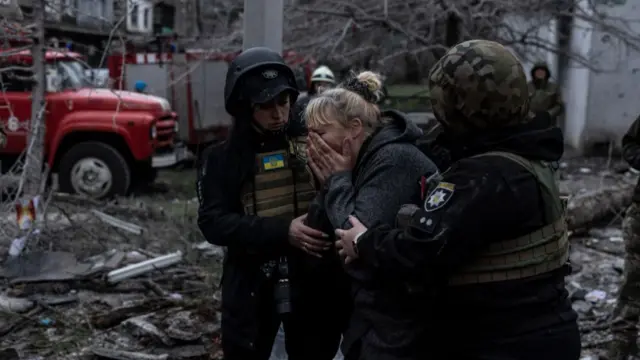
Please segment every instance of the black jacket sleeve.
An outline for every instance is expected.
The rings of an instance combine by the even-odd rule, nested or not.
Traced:
[[[500,233],[500,229],[520,220],[522,212],[518,208],[517,190],[507,182],[496,168],[484,166],[485,158],[471,158],[458,161],[444,175],[441,183],[453,191],[441,193],[435,198],[431,197],[439,188],[433,190],[415,214],[406,229],[374,228],[367,231],[358,242],[359,261],[354,264],[377,274],[386,274],[396,279],[409,278],[415,279],[417,273],[421,280],[429,282],[446,277],[471,259],[478,250]],[[519,176],[524,182],[528,176]],[[533,189],[533,196],[538,196]]]
[[[198,225],[207,241],[215,245],[231,247],[243,247],[253,251],[272,251],[276,252],[287,246],[290,221],[285,219],[244,215],[239,204],[241,195],[226,186],[223,176],[228,176],[227,172],[219,166],[219,160],[223,154],[224,148],[219,148],[212,151],[201,171],[197,184],[197,188],[200,205],[198,215]]]
[[[633,123],[627,132],[623,137],[622,142],[623,152],[623,156],[625,160],[632,168],[640,170],[640,115]]]

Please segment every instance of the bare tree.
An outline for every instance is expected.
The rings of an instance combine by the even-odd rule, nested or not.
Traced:
[[[477,38],[491,39],[513,48],[523,60],[531,60],[546,52],[552,52],[567,56],[585,66],[598,70],[592,60],[576,52],[570,51],[566,44],[571,30],[579,26],[576,20],[594,27],[601,33],[608,34],[620,44],[632,49],[639,49],[640,35],[632,30],[633,19],[610,16],[609,6],[601,2],[570,0],[545,0],[523,1],[491,0],[410,0],[406,1],[386,0],[361,0],[353,1],[309,0],[302,4],[290,6],[287,10],[287,45],[328,61],[347,64],[367,62],[367,66],[393,66],[393,59],[408,57],[418,57],[427,68],[449,47],[460,41]],[[556,32],[559,41],[551,41],[545,32]],[[317,35],[309,36],[310,31]]]
[[[340,68],[366,67],[389,71],[399,68],[405,73],[413,71],[406,66],[418,68],[413,70],[428,71],[431,65],[447,48],[460,41],[477,38],[494,40],[513,48],[523,61],[531,61],[552,52],[597,71],[602,69],[593,58],[594,54],[586,55],[571,49],[569,42],[571,34],[587,24],[600,34],[607,35],[617,46],[635,50],[640,47],[640,35],[633,29],[634,19],[612,15],[612,6],[605,1],[585,0],[403,0],[290,0],[285,2],[285,47]],[[202,14],[208,14],[208,20],[201,20],[204,34],[216,39],[225,38],[241,30],[242,0],[215,0],[201,3]],[[237,41],[224,43],[225,49],[241,47]]]

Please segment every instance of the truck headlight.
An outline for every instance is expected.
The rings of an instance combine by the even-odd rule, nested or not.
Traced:
[[[156,139],[157,137],[157,128],[155,124],[153,126],[152,124],[150,131],[150,135],[151,139]]]

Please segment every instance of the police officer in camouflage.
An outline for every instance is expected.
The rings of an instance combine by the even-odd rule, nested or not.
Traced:
[[[535,64],[531,70],[531,80],[528,85],[530,100],[530,110],[535,113],[546,113],[554,124],[558,116],[562,114],[564,109],[564,105],[560,90],[556,83],[550,81],[551,73],[547,63],[540,62]]]
[[[562,134],[558,128],[531,129],[526,75],[519,61],[501,44],[484,40],[473,40],[458,44],[448,51],[431,70],[429,81],[432,107],[439,122],[450,136],[451,164],[439,179],[423,179],[416,188],[422,199],[419,203],[406,206],[400,211],[397,228],[374,227],[367,229],[355,218],[350,219],[354,228],[336,231],[340,239],[336,244],[346,261],[377,278],[381,287],[387,284],[404,284],[407,295],[424,304],[416,317],[423,319],[423,327],[418,331],[423,339],[420,358],[454,360],[579,360],[581,346],[576,314],[572,309],[564,282],[568,269],[569,246],[563,205],[550,163],[559,159],[563,151]]]
[[[640,181],[633,194],[632,203],[627,210],[623,222],[622,227],[626,251],[623,283],[618,296],[618,301],[613,314],[613,320],[611,324],[611,331],[613,335],[613,341],[610,345],[608,356],[610,360],[622,360],[631,355],[638,356],[637,338],[638,330],[638,323],[640,318],[640,187]],[[640,169],[640,117],[638,117],[622,139],[623,151],[623,157],[633,169]]]
[[[294,74],[279,54],[269,49],[259,47],[246,50],[232,61],[227,72],[225,88],[225,109],[234,119],[234,126],[227,141],[212,148],[200,173],[197,186],[200,203],[198,224],[206,239],[213,244],[226,247],[222,284],[222,347],[225,360],[268,360],[275,337],[281,323],[285,329],[286,349],[290,360],[331,360],[336,353],[335,334],[327,341],[324,329],[305,322],[305,315],[296,310],[297,289],[302,281],[296,268],[297,261],[304,253],[316,255],[330,247],[325,234],[304,224],[309,201],[316,196],[302,157],[297,127],[289,128],[290,107],[298,96]]]

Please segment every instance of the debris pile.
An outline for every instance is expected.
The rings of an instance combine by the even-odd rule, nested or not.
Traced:
[[[0,278],[4,279],[0,291],[0,356],[3,360],[20,359],[103,359],[126,360],[221,359],[219,344],[220,319],[218,310],[220,295],[218,290],[221,249],[202,243],[192,218],[168,216],[166,209],[128,201],[101,205],[84,198],[56,195],[57,199],[44,220],[46,224],[41,231],[31,236],[24,251],[10,253],[11,241],[0,241],[0,251],[5,259],[0,268]]]
[[[572,273],[567,279],[567,285],[574,310],[578,313],[580,330],[582,335],[582,360],[602,360],[611,339],[609,325],[621,283],[624,264],[624,245],[620,225],[626,208],[631,202],[632,190],[639,177],[628,171],[628,167],[620,162],[611,164],[608,159],[598,158],[570,160],[561,164],[560,175],[561,191],[571,194],[568,207],[568,220],[571,231],[571,261]]]

